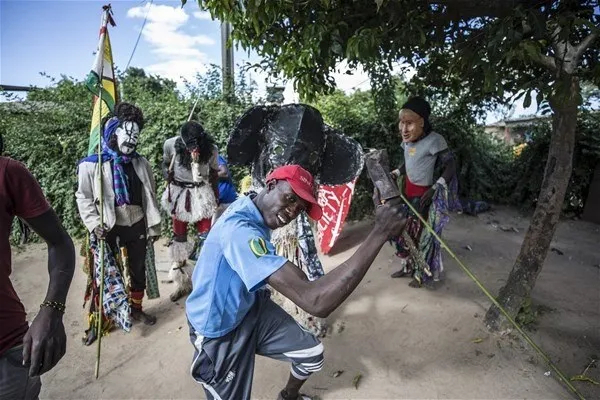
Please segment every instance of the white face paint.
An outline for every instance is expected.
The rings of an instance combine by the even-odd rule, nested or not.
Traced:
[[[126,155],[130,154],[135,151],[136,145],[137,147],[139,133],[140,131],[137,123],[133,122],[126,121],[121,126],[117,128],[115,132],[117,139],[117,145],[120,152]]]

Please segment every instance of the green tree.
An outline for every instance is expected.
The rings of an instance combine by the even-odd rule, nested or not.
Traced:
[[[233,27],[232,37],[245,48],[253,48],[275,72],[295,80],[295,85],[302,95],[311,98],[316,94],[333,90],[334,82],[331,73],[342,59],[352,67],[362,63],[371,76],[375,87],[384,88],[389,76],[380,71],[390,70],[394,62],[403,61],[418,71],[413,87],[417,92],[433,86],[441,95],[452,94],[473,104],[502,100],[506,94],[519,93],[527,108],[532,101],[532,92],[536,90],[538,106],[547,101],[552,111],[553,125],[546,166],[536,208],[520,251],[506,284],[500,291],[498,301],[514,317],[529,296],[542,267],[558,222],[571,172],[578,107],[581,102],[581,80],[600,86],[600,18],[597,1],[555,0],[363,0],[351,1],[317,0],[266,2],[259,0],[198,0],[200,6],[209,10],[212,16],[231,23]],[[506,322],[495,306],[486,314],[486,323],[493,329],[499,329]]]

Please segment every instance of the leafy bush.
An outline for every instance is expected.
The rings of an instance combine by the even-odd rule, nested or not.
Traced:
[[[535,127],[531,142],[516,158],[511,147],[485,133],[482,127],[475,124],[472,114],[460,103],[454,104],[450,103],[434,104],[434,114],[431,119],[434,130],[444,136],[456,158],[460,197],[465,198],[514,205],[528,211],[534,207],[540,190],[550,141],[551,127],[547,122],[541,122]],[[391,167],[398,165],[403,157],[396,124],[386,126],[378,121],[374,102],[369,92],[359,92],[349,95],[337,91],[332,94],[318,98],[314,104],[322,113],[326,122],[357,140],[365,148],[387,148]],[[580,214],[583,209],[595,167],[600,161],[600,112],[581,111],[578,123],[577,138],[573,162],[573,171],[565,199],[564,212]],[[372,212],[372,184],[364,170],[357,184],[349,215],[349,219],[360,219]]]
[[[76,168],[78,161],[86,155],[89,136],[92,97],[83,82],[63,77],[50,87],[29,92],[26,101],[5,103],[0,108],[0,122],[5,140],[6,155],[23,162],[38,180],[48,199],[71,235],[80,236],[86,232],[79,216],[75,200],[75,193],[77,186]],[[141,69],[131,68],[118,76],[124,101],[138,105],[142,110],[145,118],[145,126],[141,134],[138,152],[148,158],[157,181],[158,194],[162,194],[165,186],[161,171],[163,142],[168,138],[178,134],[181,124],[186,121],[194,104],[198,100],[193,117],[201,122],[215,138],[221,152],[225,150],[229,130],[237,118],[250,106],[254,87],[247,83],[243,75],[239,76],[235,99],[229,103],[225,101],[221,92],[220,75],[218,68],[213,66],[206,75],[199,75],[194,83],[187,83],[187,97],[177,90],[175,82],[155,76],[149,76]],[[170,225],[165,217],[163,227],[165,234],[171,230]],[[238,179],[245,173],[242,169],[236,169]]]
[[[90,97],[82,82],[75,82],[63,77],[52,89],[35,90],[29,93],[27,102],[19,103],[4,103],[0,113],[0,120],[5,131],[6,154],[25,163],[40,183],[46,195],[65,225],[72,234],[81,234],[84,230],[78,214],[74,193],[76,186],[76,162],[86,153],[88,140],[91,109]]]
[[[582,111],[578,120],[576,141],[573,158],[573,168],[571,178],[568,185],[563,208],[563,212],[578,215],[583,211],[596,165],[600,162],[600,112]],[[502,200],[510,204],[519,205],[529,209],[535,206],[542,181],[550,143],[551,132],[549,124],[539,124],[533,131],[533,140],[524,149],[520,156],[511,163],[511,170],[507,176],[508,186],[508,192]]]

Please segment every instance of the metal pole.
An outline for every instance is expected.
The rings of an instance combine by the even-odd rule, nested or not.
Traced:
[[[223,87],[223,93],[227,103],[232,101],[234,89],[234,67],[233,46],[227,46],[231,39],[231,24],[227,22],[221,22],[221,43],[222,65]]]

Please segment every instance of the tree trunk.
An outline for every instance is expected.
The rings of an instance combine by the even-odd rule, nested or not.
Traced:
[[[505,286],[501,288],[497,299],[499,304],[504,308],[511,317],[515,317],[526,299],[528,299],[543,265],[559,220],[572,169],[572,160],[574,148],[580,88],[577,78],[563,72],[561,87],[568,89],[550,99],[550,104],[553,110],[553,128],[543,181],[535,210],[517,258]],[[506,328],[507,320],[494,304],[486,313],[485,322],[490,330],[496,331]]]

